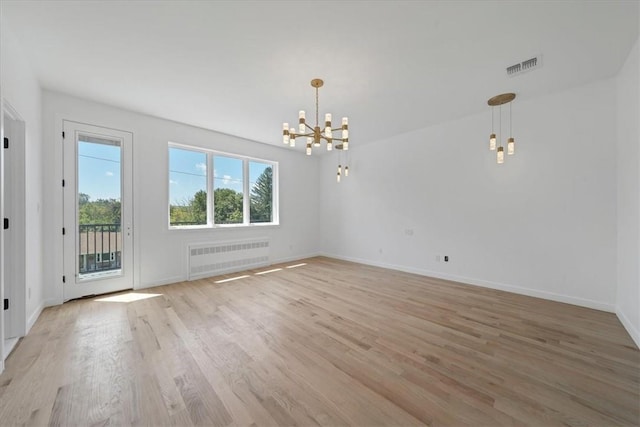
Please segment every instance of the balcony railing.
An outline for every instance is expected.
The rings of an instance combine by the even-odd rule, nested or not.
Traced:
[[[122,240],[121,228],[120,224],[91,224],[89,225],[79,225],[79,273],[84,274],[121,269],[121,264]]]

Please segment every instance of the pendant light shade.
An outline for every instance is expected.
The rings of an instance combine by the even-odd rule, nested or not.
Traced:
[[[503,164],[504,162],[504,146],[503,148],[502,146],[497,148],[497,163],[499,164]]]
[[[508,139],[507,148],[507,154],[509,155],[513,155],[515,151],[515,144],[514,137],[513,139],[512,137]]]
[[[489,149],[493,151],[494,150],[496,150],[496,136],[493,132],[490,136],[489,141]]]

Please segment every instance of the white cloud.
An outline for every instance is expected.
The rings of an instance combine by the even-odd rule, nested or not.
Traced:
[[[231,182],[231,178],[233,178],[229,175],[223,175],[223,182],[225,185],[230,183]]]
[[[197,163],[195,166],[198,170],[204,173],[206,173],[206,170],[207,168],[205,163]]]
[[[109,171],[108,170],[105,174],[105,175],[110,177],[114,175],[113,172]]]
[[[178,184],[178,182],[170,179],[170,184]]]

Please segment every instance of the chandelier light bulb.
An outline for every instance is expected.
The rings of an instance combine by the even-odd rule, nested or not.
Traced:
[[[299,119],[304,120],[305,120],[305,112],[304,110],[300,110],[299,113]]]
[[[499,164],[503,164],[504,162],[504,149],[502,146],[497,148],[497,163]]]
[[[513,155],[515,150],[515,144],[514,137],[513,139],[512,137],[508,139],[507,148],[507,154],[509,155]]]
[[[332,129],[329,124],[325,129],[325,137],[328,138],[332,138]]]
[[[307,142],[306,147],[306,155],[310,155],[312,154],[312,150],[311,145],[309,142]]]
[[[288,123],[283,123],[283,143],[288,145],[289,143],[289,128]]]
[[[345,177],[348,177],[349,175],[349,167],[347,166],[345,166],[344,173]]]
[[[295,137],[291,138],[290,139],[290,147],[295,147]]]
[[[327,144],[327,151],[332,151],[333,147],[333,145],[331,141],[328,141]]]
[[[349,147],[349,144],[348,139],[344,139],[344,141],[342,145],[343,145],[343,149],[344,151],[348,151]]]
[[[342,120],[342,124],[343,128],[344,126],[348,126],[348,119],[347,117],[343,117]]]
[[[496,150],[496,136],[493,132],[490,136],[489,141],[489,149],[493,151],[494,150]]]
[[[336,176],[336,179],[337,183],[340,183],[341,179],[341,175],[339,171]]]

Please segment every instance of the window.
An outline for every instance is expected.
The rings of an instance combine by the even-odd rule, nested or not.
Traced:
[[[173,228],[180,228],[192,226],[205,227],[243,226],[278,223],[277,200],[277,163],[224,153],[173,144],[169,143],[169,225]]]
[[[204,225],[208,224],[207,217],[207,153],[181,148],[169,147],[169,222],[171,226],[183,226]]]
[[[250,198],[250,219],[251,223],[272,223],[273,213],[272,205],[273,201],[273,166],[268,163],[253,161],[249,161]]]
[[[213,177],[214,197],[214,224],[243,224],[244,187],[243,181],[243,161],[242,159],[225,156],[213,155],[214,170]]]

